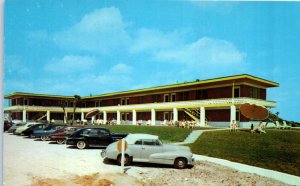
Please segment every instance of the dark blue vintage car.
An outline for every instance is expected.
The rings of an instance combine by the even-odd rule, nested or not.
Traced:
[[[105,147],[112,143],[113,142],[123,138],[127,136],[127,134],[117,134],[111,133],[108,129],[100,127],[86,127],[75,132],[69,136],[66,140],[66,144],[69,145],[75,146],[79,149],[84,149],[90,147]]]
[[[36,138],[40,138],[43,141],[49,140],[49,135],[58,130],[64,127],[66,127],[66,125],[49,125],[49,126],[43,129],[34,130],[32,134],[32,137]]]

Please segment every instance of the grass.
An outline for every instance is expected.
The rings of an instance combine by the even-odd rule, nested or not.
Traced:
[[[189,145],[194,153],[213,157],[220,158],[264,168],[275,170],[298,176],[300,176],[300,131],[290,130],[267,130],[267,134],[251,134],[250,132],[240,131],[236,132],[224,131],[204,132],[201,136],[195,143]]]
[[[123,125],[105,125],[104,127],[108,128],[111,132],[116,133],[144,133],[156,135],[165,143],[175,142],[182,141],[192,132],[192,129],[182,128],[173,127],[161,126],[141,126]]]
[[[159,136],[159,139],[163,141],[164,143],[181,142],[194,130],[207,130],[211,128],[197,127],[193,128],[193,129],[164,126],[147,126],[127,125],[102,125],[102,127],[108,128],[111,132],[116,133],[144,133],[151,134]]]

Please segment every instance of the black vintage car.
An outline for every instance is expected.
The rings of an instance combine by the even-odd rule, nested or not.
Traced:
[[[66,143],[67,145],[71,145],[75,146],[79,149],[82,149],[90,147],[106,147],[111,143],[127,136],[127,134],[116,134],[110,133],[109,129],[98,127],[86,127],[75,132],[69,137],[67,138]]]

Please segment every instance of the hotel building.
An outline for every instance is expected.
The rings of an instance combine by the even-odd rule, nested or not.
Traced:
[[[198,125],[203,126],[209,125],[214,126],[229,126],[230,121],[235,120],[239,121],[241,127],[249,127],[250,120],[239,113],[239,106],[244,103],[251,103],[263,106],[267,108],[272,108],[276,106],[276,101],[267,100],[267,88],[278,87],[278,83],[250,75],[246,74],[239,75],[187,82],[148,88],[103,94],[92,96],[84,96],[78,101],[75,113],[75,120],[79,119],[84,121],[86,113],[94,109],[98,109],[100,113],[92,118],[92,120],[99,118],[106,122],[110,120],[116,120],[117,124],[129,124],[136,125],[138,120],[142,120],[143,122],[150,121],[151,125],[158,125],[167,120],[177,121],[186,120],[194,120]],[[40,119],[51,121],[49,120],[53,119],[63,121],[65,113],[71,118],[73,111],[74,96],[67,96],[16,92],[5,96],[8,100],[9,104],[4,110],[14,120],[30,121]],[[65,104],[65,112],[63,111],[62,104]]]

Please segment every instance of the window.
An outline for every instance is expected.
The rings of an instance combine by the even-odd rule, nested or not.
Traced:
[[[138,140],[134,143],[137,145],[142,145],[142,140]]]
[[[234,90],[234,97],[237,98],[235,97],[240,97],[240,87],[235,87]]]
[[[156,140],[146,139],[144,140],[143,141],[143,145],[148,145],[155,146],[156,144]]]
[[[236,113],[236,121],[240,121],[240,112],[238,110]]]
[[[196,98],[195,96],[196,100],[202,99],[201,98],[201,90],[196,90]]]
[[[173,93],[171,96],[171,101],[174,102],[176,101],[176,93]]]
[[[110,135],[108,131],[104,130],[99,130],[98,133],[99,136],[109,136]]]
[[[256,98],[260,99],[261,95],[260,97],[261,91],[259,88],[251,87],[250,90],[250,97],[255,98]]]
[[[28,105],[28,99],[26,97],[24,100],[24,105]]]
[[[183,92],[183,101],[188,100],[189,100],[189,92]]]
[[[164,102],[169,102],[169,94],[165,94],[164,97]]]

